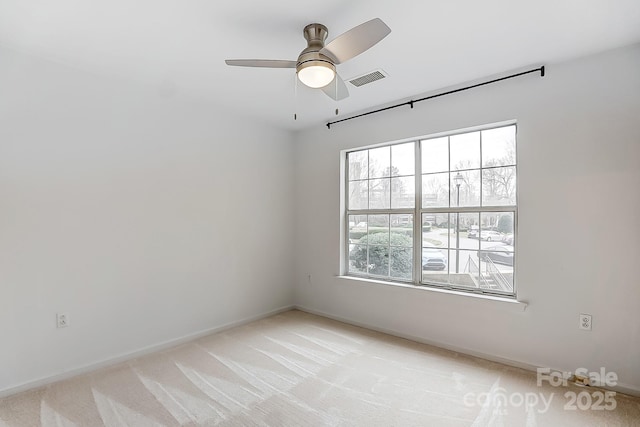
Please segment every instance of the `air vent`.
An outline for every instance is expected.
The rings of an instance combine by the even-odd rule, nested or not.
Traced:
[[[382,70],[379,69],[361,76],[349,80],[349,83],[357,87],[359,87],[387,77],[386,73]]]

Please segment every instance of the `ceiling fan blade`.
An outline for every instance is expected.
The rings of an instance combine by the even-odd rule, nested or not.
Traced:
[[[295,68],[297,63],[296,61],[282,60],[272,60],[250,59],[240,59],[236,60],[225,60],[225,64],[232,66],[254,67],[277,68]]]
[[[342,78],[336,73],[335,77],[331,83],[321,89],[326,95],[335,100],[339,101],[348,97],[349,93],[346,85]]]
[[[320,52],[330,58],[337,64],[344,62],[364,52],[379,42],[389,34],[391,30],[381,19],[376,18],[357,26],[339,36],[326,45]]]

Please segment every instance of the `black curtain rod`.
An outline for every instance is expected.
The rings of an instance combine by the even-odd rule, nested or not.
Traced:
[[[541,67],[488,81],[461,88],[429,96],[414,100],[371,111],[354,116],[331,122],[326,123],[327,129],[331,129],[331,125],[365,116],[376,113],[385,111],[403,106],[409,105],[413,109],[414,104],[420,102],[431,99],[467,90],[486,85],[517,77],[533,73],[540,72],[541,77],[545,77],[545,66],[541,66]]]

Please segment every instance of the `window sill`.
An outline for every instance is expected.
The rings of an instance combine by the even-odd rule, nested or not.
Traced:
[[[389,286],[406,288],[421,291],[433,292],[470,298],[480,300],[496,302],[505,305],[505,307],[511,307],[517,311],[525,311],[528,305],[527,303],[513,298],[504,297],[495,295],[479,294],[460,291],[447,289],[441,289],[429,286],[421,286],[410,284],[406,284],[398,282],[393,282],[353,276],[340,275],[335,277],[342,280],[354,281],[364,283],[385,285]]]

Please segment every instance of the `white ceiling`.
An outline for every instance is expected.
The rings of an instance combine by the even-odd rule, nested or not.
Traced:
[[[332,0],[317,1],[281,0],[264,1],[164,0],[112,0],[99,2],[88,0],[0,0],[0,45],[38,55],[82,69],[152,85],[161,96],[197,97],[284,128],[295,129],[320,124],[335,118],[334,111],[339,108],[341,117],[379,105],[456,84],[528,66],[556,62],[640,41],[640,0],[494,0],[424,1]],[[337,68],[344,80],[380,68],[389,74],[389,78],[358,88],[350,87],[351,97],[337,103],[319,91],[300,86],[295,90],[295,70],[228,67],[223,63],[226,58],[295,59],[306,44],[301,32],[305,25],[318,21],[329,28],[329,41],[350,28],[378,16],[391,27],[392,33],[374,48]]]

